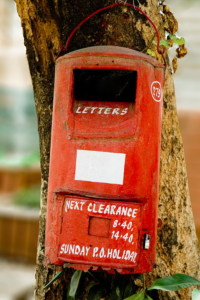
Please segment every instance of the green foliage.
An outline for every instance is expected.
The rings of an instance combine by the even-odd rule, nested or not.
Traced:
[[[147,55],[148,54],[153,57],[155,57],[155,52],[150,49],[148,49],[147,51]]]
[[[40,156],[39,151],[35,151],[37,152],[34,152],[22,158],[21,162],[22,166],[27,167],[28,167],[40,162]]]
[[[153,300],[147,293],[151,290],[175,291],[197,285],[200,285],[200,281],[190,276],[183,274],[177,274],[169,277],[163,278],[156,280],[154,284],[150,288],[142,290],[137,292],[138,286],[134,284],[134,279],[143,279],[142,274],[135,274],[130,277],[124,275],[116,274],[113,283],[112,288],[110,293],[109,288],[106,282],[102,283],[98,279],[94,277],[92,273],[88,271],[88,272],[96,282],[93,283],[88,286],[88,300],[101,300],[103,297],[107,300]],[[76,270],[73,275],[70,282],[67,293],[67,300],[76,300],[80,295],[82,291],[83,284],[83,276],[84,272],[80,270]],[[58,272],[52,280],[46,285],[44,289],[48,287],[56,280],[66,271],[68,263],[64,265],[63,270]],[[194,289],[192,296],[192,300],[200,300],[200,290]],[[128,284],[127,281],[128,277],[129,278]]]
[[[44,288],[44,291],[46,289],[54,282],[59,278],[62,276],[65,271],[65,269],[64,269],[61,271],[57,272],[57,273],[53,278]]]
[[[88,296],[88,300],[99,300],[106,296],[106,292],[107,292],[105,288],[102,284],[98,283],[93,283],[95,284],[92,284],[88,287],[89,291]]]
[[[123,298],[125,287],[127,279],[127,276],[126,275],[122,276],[119,274],[115,274],[114,280],[113,283],[112,291],[111,295],[111,299],[122,300]]]
[[[31,154],[12,156],[6,155],[2,150],[0,153],[0,165],[6,167],[18,168],[25,167],[31,167],[32,165],[39,164],[40,162],[40,156],[39,151],[32,152]]]
[[[143,291],[139,291],[138,293],[137,291],[137,294],[131,296],[123,300],[144,300],[145,298],[145,293]]]
[[[36,186],[31,188],[22,190],[18,192],[14,195],[14,199],[13,200],[16,205],[19,205],[27,207],[35,208],[39,208],[40,206],[40,187],[38,186]]]
[[[169,34],[170,39],[174,41],[177,45],[181,45],[185,44],[185,39],[183,38],[179,38],[171,34]]]
[[[136,290],[137,292],[138,287],[139,286],[135,285],[135,283],[131,280],[127,285],[124,292],[124,298],[130,297],[131,295],[135,294]]]
[[[169,41],[165,40],[160,40],[160,46],[163,46],[167,48],[170,48],[170,44]],[[153,44],[157,45],[157,42],[155,41],[153,41]]]
[[[200,300],[200,291],[195,288],[193,291],[192,296],[192,300]]]
[[[67,295],[67,300],[74,300],[78,298],[82,290],[83,273],[84,272],[80,270],[76,270],[72,277],[68,288]]]
[[[147,290],[152,290],[157,289],[155,290],[173,291],[177,291],[181,289],[186,288],[197,285],[200,285],[200,281],[190,276],[183,274],[177,274],[172,276],[156,280],[155,283]]]

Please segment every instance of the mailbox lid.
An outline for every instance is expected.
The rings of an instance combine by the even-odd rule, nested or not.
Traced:
[[[139,232],[141,228],[141,204],[131,202],[103,200],[98,200],[71,196],[67,196],[64,203],[59,247],[58,248],[58,259],[69,262],[76,263],[89,264],[99,266],[119,268],[131,268],[137,265],[139,254]]]
[[[92,46],[94,47],[89,47],[73,51],[59,58],[56,62],[56,64],[60,63],[63,59],[68,59],[83,56],[113,56],[125,58],[132,58],[138,60],[142,60],[148,62],[154,66],[157,67],[164,68],[164,65],[152,57],[137,51],[128,48],[115,46]]]

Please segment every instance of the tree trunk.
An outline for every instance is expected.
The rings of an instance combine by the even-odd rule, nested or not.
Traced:
[[[55,268],[47,268],[43,266],[44,254],[43,250],[45,235],[46,207],[48,183],[49,161],[53,97],[55,60],[60,44],[64,45],[70,33],[83,19],[96,10],[105,6],[114,4],[114,0],[97,0],[93,1],[63,0],[15,0],[21,21],[35,98],[40,144],[41,166],[42,179],[41,186],[41,206],[39,240],[37,258],[35,299],[57,299],[55,300],[66,299],[66,292],[73,270],[69,270],[62,279],[57,280],[49,290],[43,291],[44,286],[48,283],[56,272]],[[189,195],[187,177],[182,140],[180,133],[177,115],[174,86],[170,68],[167,69],[164,93],[161,153],[159,211],[160,225],[158,229],[157,250],[157,263],[154,272],[146,275],[146,285],[149,286],[156,278],[168,276],[177,273],[185,273],[200,279],[199,256],[200,256],[191,207]],[[95,45],[114,45],[126,47],[141,51],[145,48],[154,34],[153,28],[145,18],[135,10],[124,6],[119,6],[114,9],[102,12],[95,16],[79,29],[72,39],[69,46],[69,52],[78,49]],[[160,13],[162,6],[158,6],[157,0],[141,0],[141,9],[153,20],[158,28],[163,22]],[[191,289],[184,290],[174,293],[161,292],[153,295],[153,299],[191,299]],[[87,299],[87,292],[80,298]],[[162,30],[161,35],[164,39],[164,31]],[[172,22],[172,30],[176,24]],[[157,53],[157,59],[162,60]]]

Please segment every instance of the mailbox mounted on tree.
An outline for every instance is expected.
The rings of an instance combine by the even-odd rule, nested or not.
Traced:
[[[67,54],[59,58],[56,63],[54,102],[51,148],[46,236],[45,254],[51,264],[61,265],[68,262],[73,264],[73,268],[86,270],[92,267],[94,270],[100,268],[111,272],[115,269],[123,274],[128,273],[140,273],[152,271],[155,261],[156,245],[159,173],[162,101],[164,80],[164,66],[156,60],[151,57],[130,49],[112,46],[99,46],[78,50]]]

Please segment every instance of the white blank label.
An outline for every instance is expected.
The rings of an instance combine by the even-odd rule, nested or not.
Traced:
[[[76,167],[75,176],[75,180],[95,182],[114,184],[118,184],[123,185],[125,158],[126,154],[118,153],[103,152],[95,151],[81,150],[77,150]]]

